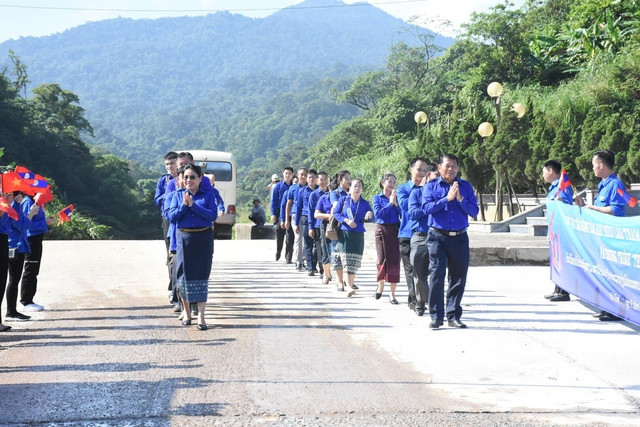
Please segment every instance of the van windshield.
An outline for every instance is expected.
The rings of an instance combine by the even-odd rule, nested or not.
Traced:
[[[228,162],[216,161],[210,161],[206,162],[196,162],[202,169],[203,174],[214,174],[217,181],[225,181],[229,182],[232,181],[232,164]]]

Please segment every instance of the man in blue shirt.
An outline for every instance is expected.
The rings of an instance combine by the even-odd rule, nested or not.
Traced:
[[[624,216],[626,203],[623,198],[618,192],[618,189],[625,190],[625,186],[617,177],[613,170],[615,162],[615,154],[609,150],[602,150],[595,153],[592,159],[592,165],[595,176],[602,180],[598,185],[598,191],[595,197],[592,205],[586,205],[584,200],[580,197],[577,197],[577,204],[584,208],[611,215],[618,216]],[[603,310],[593,316],[602,321],[618,321],[623,319]]]
[[[155,205],[159,208],[162,213],[165,200],[175,189],[171,190],[169,187],[170,183],[178,176],[178,167],[177,163],[178,157],[178,153],[171,151],[164,155],[164,164],[167,173],[162,175],[158,180],[155,193],[154,200]],[[166,264],[168,268],[169,280],[168,290],[172,291],[172,257],[170,249],[169,222],[167,218],[162,214],[162,227],[163,237],[165,241],[167,258],[166,259]]]
[[[297,270],[302,271],[303,269],[305,256],[304,245],[304,237],[300,235],[299,230],[300,229],[292,228],[292,221],[296,224],[299,223],[298,201],[300,192],[307,184],[308,169],[303,167],[298,170],[298,182],[293,184],[290,188],[288,193],[286,205],[285,226],[286,230],[294,230],[293,257],[295,261]]]
[[[317,178],[318,174],[316,170],[310,169],[307,173],[307,185],[300,188],[298,192],[296,207],[296,214],[293,218],[294,224],[294,230],[303,242],[303,259],[306,259],[306,264],[308,275],[311,276],[315,275],[318,271],[316,267],[317,263],[317,249],[314,245],[313,231],[315,221],[309,221],[309,202],[310,196],[317,188]]]
[[[422,211],[427,215],[429,228],[427,239],[429,255],[429,278],[430,282],[428,307],[432,320],[429,327],[435,330],[441,326],[445,315],[444,298],[444,289],[447,267],[449,275],[449,285],[446,301],[446,314],[448,321],[448,326],[458,328],[467,328],[460,320],[462,313],[461,303],[466,283],[466,279],[469,263],[469,241],[467,233],[468,218],[477,216],[479,209],[474,191],[470,183],[457,177],[459,169],[457,157],[451,154],[442,154],[438,163],[439,178],[427,183],[422,189]]]
[[[423,180],[426,174],[427,160],[423,158],[416,157],[410,161],[410,179],[405,183],[397,187],[396,191],[398,203],[402,211],[401,221],[398,235],[400,247],[400,251],[408,290],[408,305],[411,310],[416,309],[416,295],[413,274],[413,268],[410,257],[411,251],[411,239],[416,222],[409,218],[409,210],[408,205],[410,195],[414,189],[420,187]]]
[[[428,251],[427,240],[429,228],[428,223],[428,216],[424,214],[421,208],[421,204],[422,194],[421,189],[423,185],[439,177],[438,169],[436,164],[430,162],[426,164],[427,174],[420,186],[415,188],[410,194],[408,203],[409,217],[414,225],[412,226],[411,249],[410,260],[413,267],[413,278],[415,282],[415,288],[416,302],[415,313],[419,316],[423,316],[428,299],[429,253]]]
[[[542,174],[544,181],[550,184],[547,195],[547,203],[550,203],[554,201],[560,201],[567,204],[573,204],[573,190],[571,186],[568,187],[563,190],[560,189],[560,184],[562,168],[560,161],[550,160],[545,162],[542,168]],[[550,301],[554,302],[569,301],[570,299],[569,293],[555,284],[554,292],[544,296]]]
[[[281,205],[284,193],[287,191],[292,184],[293,172],[293,168],[289,166],[282,170],[283,180],[274,185],[270,205],[271,220],[276,228],[276,261],[280,259],[283,244],[286,231],[283,223],[281,227],[279,219],[281,216]],[[292,254],[287,253],[289,249],[287,244],[287,249],[285,255],[290,260]]]

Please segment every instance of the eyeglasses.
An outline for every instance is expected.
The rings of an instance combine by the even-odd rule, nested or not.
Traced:
[[[183,179],[186,180],[194,180],[198,178],[197,176],[193,175],[185,175]]]

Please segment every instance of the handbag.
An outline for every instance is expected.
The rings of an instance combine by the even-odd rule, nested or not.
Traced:
[[[326,228],[325,235],[326,239],[333,240],[338,240],[338,232],[340,225],[340,224],[336,218],[332,215],[331,218],[328,223]],[[345,201],[343,206],[343,210],[346,204],[347,198],[349,196],[345,197]]]

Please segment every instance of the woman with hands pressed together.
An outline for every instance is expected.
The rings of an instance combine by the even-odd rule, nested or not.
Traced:
[[[198,303],[198,330],[206,330],[205,309],[208,293],[208,282],[212,266],[213,246],[213,231],[212,224],[219,215],[214,193],[201,189],[202,175],[201,167],[190,164],[184,167],[184,177],[185,189],[178,190],[172,199],[168,214],[168,220],[176,225],[176,258],[175,262],[177,287],[183,303],[182,324],[186,326],[191,324],[191,313],[189,309],[189,303],[194,302]]]
[[[377,256],[377,272],[378,287],[375,293],[375,298],[379,300],[384,289],[385,280],[390,283],[390,289],[389,300],[391,304],[399,304],[395,297],[395,291],[400,275],[400,249],[398,235],[400,220],[402,213],[396,195],[396,176],[387,172],[382,178],[380,185],[382,192],[373,196],[373,212],[376,218],[375,241]]]
[[[361,265],[362,257],[364,249],[364,233],[365,231],[364,222],[373,218],[373,214],[371,206],[368,201],[361,197],[363,189],[363,184],[362,180],[358,178],[353,178],[351,183],[349,194],[343,196],[335,206],[333,215],[341,225],[337,250],[341,259],[341,262],[347,274],[347,285],[350,289],[348,297],[355,295],[355,276]]]

